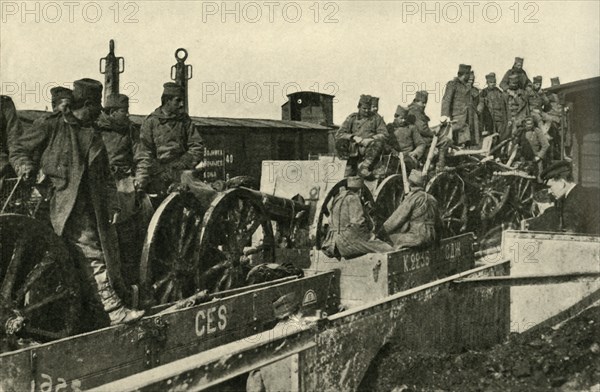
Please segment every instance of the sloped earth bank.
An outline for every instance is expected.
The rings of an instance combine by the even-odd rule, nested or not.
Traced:
[[[472,351],[456,354],[408,352],[392,344],[382,355],[375,365],[374,372],[361,386],[361,390],[404,392],[415,391],[499,391],[591,391],[600,392],[600,306],[596,305],[559,325],[519,334],[511,334],[505,343],[483,352]]]

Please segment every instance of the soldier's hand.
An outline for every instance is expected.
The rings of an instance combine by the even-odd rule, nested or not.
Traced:
[[[16,168],[16,174],[26,182],[31,182],[35,179],[34,176],[34,169],[32,165],[28,164],[23,164],[25,165],[21,165]]]
[[[413,151],[408,154],[408,156],[415,160],[419,160],[417,159],[419,158],[417,153]]]
[[[446,123],[451,120],[450,119],[450,118],[446,116],[441,116],[440,121],[442,123]]]
[[[353,136],[352,139],[355,143],[360,144],[362,143],[363,139],[362,137],[358,136]]]
[[[136,192],[141,193],[145,193],[147,184],[144,183],[144,181],[136,179],[134,179],[133,182],[134,187]]]
[[[366,138],[361,140],[360,145],[364,146],[365,147],[366,147],[374,140],[370,138]]]

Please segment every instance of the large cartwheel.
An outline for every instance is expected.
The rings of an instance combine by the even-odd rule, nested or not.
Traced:
[[[79,327],[80,310],[79,281],[74,264],[61,238],[56,235],[48,225],[27,216],[15,214],[2,214],[0,218],[0,339],[4,349],[15,349],[29,341],[42,342],[63,338],[77,332]]]
[[[260,198],[250,190],[241,188],[224,191],[215,198],[206,210],[187,192],[175,192],[168,196],[157,209],[151,221],[143,248],[140,273],[141,286],[160,304],[169,303],[192,295],[199,290],[217,291],[243,284],[241,260],[250,253],[259,253],[266,262],[273,260],[274,244],[271,223],[264,211]],[[254,235],[261,229],[262,244],[254,248],[250,246]]]
[[[443,223],[443,229],[442,238],[452,237],[464,232],[467,226],[467,219],[468,207],[466,201],[465,184],[461,177],[456,173],[452,171],[446,171],[435,175],[429,182],[426,187],[426,191],[434,196],[438,202],[441,216]]]
[[[404,198],[404,183],[401,174],[395,174],[385,178],[377,187],[373,195],[374,201],[374,209],[372,213],[374,219],[381,223],[385,222],[398,207]]]
[[[326,237],[329,230],[329,220],[330,212],[328,208],[331,201],[338,195],[342,188],[347,188],[347,179],[342,179],[333,186],[328,192],[322,202],[316,216],[316,223],[314,226],[314,231],[312,235],[314,236],[316,249],[320,249]],[[363,185],[361,195],[364,205],[369,209],[374,208],[375,204],[371,193],[369,189],[366,185]]]

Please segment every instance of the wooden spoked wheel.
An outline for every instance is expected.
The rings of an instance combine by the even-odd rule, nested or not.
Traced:
[[[81,306],[79,279],[73,262],[61,238],[56,235],[50,227],[32,218],[16,214],[2,214],[0,218],[0,335],[4,347],[13,345],[18,338],[30,339],[37,342],[44,342],[62,338],[78,332]]]
[[[464,183],[460,176],[453,172],[442,172],[433,177],[427,185],[426,191],[434,196],[438,202],[438,204],[443,223],[443,228],[442,239],[463,233],[467,226],[467,216],[468,208],[466,202],[465,188]]]
[[[482,220],[491,220],[500,212],[508,200],[510,192],[509,180],[505,177],[493,177],[483,188],[480,197],[479,206],[480,216]]]
[[[329,231],[330,213],[328,207],[331,201],[340,193],[341,189],[347,187],[347,179],[342,179],[333,186],[326,195],[321,204],[318,212],[317,219],[313,235],[314,235],[316,249],[320,249]],[[361,196],[363,205],[367,206],[367,209],[371,209],[375,204],[369,188],[363,185],[361,192]]]
[[[252,191],[241,187],[224,191],[212,202],[204,217],[200,237],[200,249],[201,263],[195,274],[200,288],[213,292],[221,291],[245,285],[245,273],[249,267],[246,262],[252,257],[261,262],[267,263],[273,261],[275,244],[271,222],[263,207],[262,198]]]
[[[374,202],[375,200],[373,216],[376,220],[382,223],[390,217],[404,199],[404,185],[401,174],[395,174],[384,179],[377,187],[374,194]]]
[[[197,272],[200,265],[200,257],[199,242],[203,212],[199,206],[188,201],[191,196],[176,192],[169,195],[159,206],[151,219],[142,251],[142,256],[140,266],[140,281],[147,294],[151,295],[158,304],[170,303],[194,294],[198,288]]]

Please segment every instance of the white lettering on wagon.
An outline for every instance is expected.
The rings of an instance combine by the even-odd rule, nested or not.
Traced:
[[[214,334],[218,331],[223,331],[227,326],[227,309],[225,305],[222,305],[218,307],[213,307],[206,309],[199,310],[196,315],[195,322],[195,329],[196,335],[200,337],[206,335]]]

